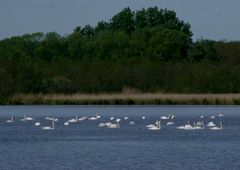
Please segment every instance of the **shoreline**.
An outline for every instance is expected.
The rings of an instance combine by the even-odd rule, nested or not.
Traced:
[[[4,105],[32,105],[32,104],[36,105],[40,104],[49,105],[93,105],[240,105],[240,93],[218,94],[179,94],[173,93],[169,94],[159,93],[146,93],[126,94],[122,93],[106,94],[107,93],[99,94],[82,94],[76,93],[78,94],[19,94],[8,98],[6,102],[2,101],[1,104]]]

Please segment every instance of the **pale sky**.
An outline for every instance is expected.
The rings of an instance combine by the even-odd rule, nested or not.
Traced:
[[[95,25],[98,21],[103,20],[108,21],[112,16],[120,11],[124,8],[129,6],[133,10],[138,10],[145,8],[156,6],[160,8],[166,8],[175,11],[180,19],[190,23],[192,31],[194,35],[193,38],[195,39],[203,38],[217,40],[240,40],[240,22],[239,18],[240,14],[240,0],[0,0],[0,39],[28,33],[41,32],[45,33],[54,31],[62,35],[67,35],[73,32],[73,29],[77,26],[85,26],[86,24]]]

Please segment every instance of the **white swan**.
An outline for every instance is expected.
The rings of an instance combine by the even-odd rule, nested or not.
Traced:
[[[70,123],[77,123],[78,121],[78,116],[76,114],[76,117],[67,121]]]
[[[7,120],[6,123],[13,123],[15,121],[15,117],[11,116],[11,119]]]
[[[99,123],[99,125],[97,126],[101,127],[105,127],[106,125],[106,123]]]
[[[210,130],[222,130],[223,128],[222,122],[218,123],[220,124],[220,127],[214,126],[216,127],[211,127]]]
[[[35,118],[30,117],[26,115],[24,115],[24,117],[20,120],[23,121],[31,121],[35,119]]]
[[[87,116],[83,116],[79,118],[78,121],[88,120],[87,119],[89,118]]]
[[[117,124],[111,124],[111,125],[107,127],[109,128],[119,128],[119,125]]]
[[[36,119],[31,117],[26,116],[25,119],[25,120],[30,121]]]
[[[104,126],[108,127],[112,125],[112,123],[110,122],[108,122],[104,124],[106,125]]]
[[[53,119],[56,123],[58,120],[59,119],[52,117],[46,117],[45,119],[53,121]]]
[[[175,123],[173,122],[169,121],[171,122],[167,122],[166,125],[173,125]]]
[[[161,128],[161,123],[158,119],[156,122],[156,125],[148,127],[148,130],[160,130]]]
[[[116,121],[118,123],[120,123],[121,119],[119,118],[117,118]]]
[[[149,128],[156,127],[157,123],[158,125],[158,120],[156,120],[155,124],[150,124],[145,127]]]
[[[114,117],[110,117],[110,120],[114,120],[115,118]]]
[[[170,113],[168,116],[161,116],[160,119],[165,120],[166,120],[170,119],[171,115]]]
[[[191,125],[190,121],[187,122],[189,123],[183,126],[181,126],[175,127],[178,129],[190,130],[194,130],[195,128],[195,127]],[[195,124],[195,123],[194,122],[194,124]]]
[[[203,120],[202,122],[197,122],[194,127],[196,130],[204,129],[205,127]]]
[[[88,120],[97,120],[97,118],[95,117],[89,117]]]
[[[157,126],[153,124],[150,124],[145,127],[150,128]]]
[[[36,126],[40,126],[42,124],[40,122],[36,122],[35,125]]]
[[[124,116],[124,120],[127,120],[128,119],[127,115],[125,118]]]
[[[117,123],[116,124],[108,122],[109,123],[105,123],[105,126],[108,128],[120,128],[120,124],[121,120],[122,119],[118,118],[116,120]]]
[[[177,127],[177,129],[192,130],[197,130],[204,129],[205,128],[204,123],[205,122],[198,122],[197,125],[194,121],[193,125],[193,127],[189,121],[187,125],[186,123],[186,125]]]
[[[108,128],[120,128],[120,123],[114,124],[113,123],[109,125]]]
[[[173,112],[170,117],[170,119],[175,119],[175,114]]]
[[[137,124],[133,121],[130,121],[129,123],[130,125],[134,125]]]
[[[185,125],[184,129],[187,130],[195,130],[195,127],[189,124],[188,124],[186,125]]]
[[[145,127],[149,128],[154,127],[158,124],[158,120],[156,120],[155,124],[150,124]]]
[[[214,116],[210,116],[211,119],[214,119],[216,117]]]
[[[53,118],[47,117],[44,119],[51,120]]]
[[[142,116],[142,119],[145,120],[146,118],[146,116]]]
[[[96,116],[90,117],[89,116],[88,120],[96,120],[101,118],[101,117],[97,112]]]
[[[101,117],[99,113],[97,113],[96,116],[97,119],[100,119]]]
[[[116,119],[116,124],[110,122],[104,123],[99,123],[99,125],[97,126],[101,127],[114,128],[120,128],[120,125],[121,119],[119,118]]]
[[[119,125],[120,121],[115,121],[118,123],[116,124],[110,122],[104,123],[99,123],[99,125],[97,126],[101,127],[114,128],[121,127]]]
[[[64,126],[69,126],[69,122],[67,121],[68,122],[64,122]]]
[[[211,121],[212,122],[210,122],[206,125],[209,127],[213,127],[217,125],[215,123]]]
[[[202,126],[202,122],[198,122],[194,125],[198,126]]]
[[[221,112],[217,115],[220,117],[223,117],[224,116],[223,112]]]
[[[185,125],[180,125],[182,126],[175,127],[178,129],[185,129]]]
[[[54,122],[56,121],[52,120],[52,127],[49,126],[41,127],[41,129],[46,130],[54,130],[55,129]]]

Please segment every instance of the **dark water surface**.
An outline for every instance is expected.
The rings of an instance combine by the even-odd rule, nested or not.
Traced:
[[[25,170],[31,169],[42,170],[49,169],[53,170],[78,169],[88,170],[117,169],[130,169],[161,170],[174,169],[179,170],[184,169],[227,169],[240,169],[240,106],[0,106],[0,170],[6,170],[10,169]],[[213,131],[208,128],[201,130],[180,130],[175,127],[186,124],[188,120],[195,121],[199,121],[199,116],[203,114],[205,122],[213,121],[218,125],[221,120],[224,126],[223,130]],[[150,131],[145,126],[153,123],[162,116],[166,115],[169,113],[175,113],[176,117],[174,121],[176,125],[166,126],[167,120],[161,120],[162,127],[160,131]],[[67,120],[73,118],[77,115],[82,116],[84,115],[93,116],[97,113],[101,113],[101,118],[94,121],[87,120],[79,123],[71,124],[67,127],[62,124]],[[120,129],[109,129],[97,126],[102,122],[109,122],[111,116],[122,119]],[[51,124],[50,121],[45,119],[46,116],[55,117],[59,119],[55,124],[55,130],[49,131],[43,130],[39,127],[34,126],[34,122],[41,122],[41,126],[47,126]],[[19,121],[25,113],[29,116],[36,117],[35,121],[23,122]],[[16,122],[12,123],[6,123],[6,120],[12,115],[16,117]],[[218,117],[217,113],[221,111],[224,113],[224,117]],[[137,123],[133,126],[128,125],[131,120]],[[210,115],[216,115],[215,119],[210,119]],[[129,120],[123,120],[123,116],[128,116]],[[147,116],[145,120],[140,119],[143,116]]]

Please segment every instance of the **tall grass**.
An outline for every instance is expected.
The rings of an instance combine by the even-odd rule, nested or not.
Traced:
[[[91,104],[122,105],[130,105],[134,104],[141,105],[161,104],[172,105],[174,104],[185,105],[233,105],[240,104],[240,94],[173,94],[151,93],[145,93],[129,94],[122,93],[118,94],[74,94],[70,95],[60,94],[19,94],[12,97],[6,102],[1,104],[82,104],[87,105]]]

